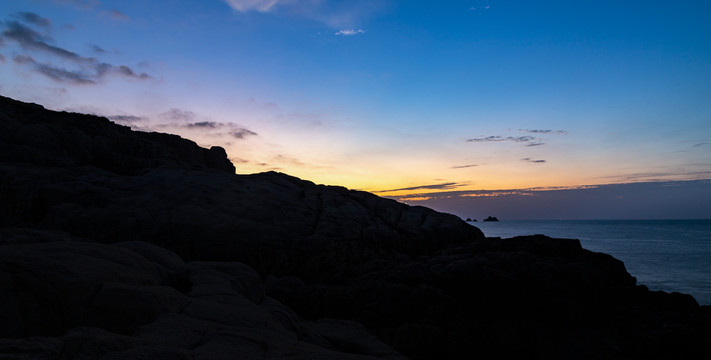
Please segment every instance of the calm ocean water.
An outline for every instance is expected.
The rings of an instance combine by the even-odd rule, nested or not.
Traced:
[[[587,220],[545,221],[503,220],[499,222],[475,222],[470,224],[477,226],[489,237],[509,237],[521,235],[542,234],[552,237],[579,239],[583,247],[592,251],[607,253],[624,262],[628,272],[637,278],[638,284],[644,284],[652,290],[676,291],[693,295],[701,305],[711,305],[711,220]]]

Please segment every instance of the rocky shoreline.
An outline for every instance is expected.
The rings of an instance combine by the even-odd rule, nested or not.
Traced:
[[[148,358],[177,359],[446,359],[597,358],[614,359],[711,358],[711,312],[688,295],[649,291],[626,272],[624,264],[608,255],[586,251],[577,240],[549,238],[541,235],[494,240],[457,217],[340,187],[318,185],[276,172],[239,176],[221,148],[204,149],[175,135],[136,132],[96,116],[50,111],[38,106],[0,97],[0,349],[0,359]]]

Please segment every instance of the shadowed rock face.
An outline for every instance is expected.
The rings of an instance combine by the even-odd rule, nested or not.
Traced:
[[[18,102],[0,96],[0,161],[13,163],[19,162],[51,167],[93,166],[119,175],[135,175],[147,169],[163,166],[187,169],[215,169],[234,174],[235,168],[227,158],[224,148],[214,147],[207,149],[201,148],[191,141],[183,139],[176,135],[135,132],[124,126],[117,125],[102,117],[72,113],[47,111],[42,106]]]
[[[5,242],[0,253],[0,272],[2,276],[0,342],[0,354],[16,358],[74,359],[79,358],[177,358],[232,359],[236,357],[250,359],[276,358],[403,359],[399,354],[376,339],[357,323],[337,320],[302,321],[290,309],[265,295],[258,274],[249,266],[234,262],[184,262],[172,252],[145,242],[125,242],[108,245],[92,243],[63,234],[62,240],[42,243],[26,243],[28,238],[54,239],[57,234],[4,228],[2,235]]]
[[[711,321],[707,309],[701,309],[691,296],[648,291],[626,272],[623,264],[609,256],[582,250],[578,241],[535,236],[510,239],[485,239],[481,231],[456,217],[339,187],[323,186],[275,172],[239,176],[221,148],[207,150],[174,135],[135,132],[95,116],[53,112],[36,105],[0,98],[0,338],[0,354],[30,358],[153,358],[264,358],[385,359],[536,358],[656,358],[710,356]]]
[[[204,150],[190,141],[172,135],[134,132],[99,117],[51,112],[37,106],[4,99],[4,111],[0,112],[3,153],[0,171],[0,226],[26,226],[57,229],[104,243],[123,241],[147,241],[169,248],[185,259],[245,261],[264,274],[296,274],[325,281],[347,279],[364,262],[398,253],[413,255],[428,253],[446,245],[484,237],[478,229],[468,226],[455,216],[438,213],[422,207],[412,207],[366,193],[335,187],[318,186],[283,174],[269,173],[237,177],[221,149]]]

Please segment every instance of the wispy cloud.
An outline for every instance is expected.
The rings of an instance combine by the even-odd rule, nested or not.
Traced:
[[[450,182],[445,183],[425,185],[421,185],[410,187],[393,189],[374,191],[372,192],[377,193],[381,193],[402,191],[423,190],[450,190],[459,187],[468,185],[464,183]]]
[[[222,0],[228,5],[235,10],[242,13],[256,12],[265,13],[278,13],[282,15],[317,21],[335,29],[350,29],[360,25],[366,19],[378,13],[391,6],[394,1],[388,0],[333,1],[317,0]]]
[[[507,142],[522,143],[529,147],[541,146],[547,144],[541,138],[529,135],[517,136],[501,136],[495,135],[493,136],[483,136],[476,138],[467,139],[466,142],[475,142],[479,143],[490,142]],[[531,134],[554,134],[565,135],[569,132],[561,130],[537,129],[518,129],[519,132],[523,132]]]
[[[5,63],[6,61],[6,59],[4,55],[0,54],[0,63]]]
[[[130,19],[130,17],[123,13],[117,10],[113,9],[108,12],[111,19],[119,21],[129,21]]]
[[[33,57],[26,55],[18,55],[12,59],[17,64],[26,65],[30,65],[39,73],[55,81],[65,83],[69,83],[78,85],[95,84],[95,81],[85,74],[78,71],[72,71],[60,68],[47,64],[37,62]]]
[[[112,121],[119,123],[125,123],[130,124],[147,120],[147,118],[139,116],[131,115],[109,115],[105,117]]]
[[[682,168],[677,171],[656,171],[632,173],[600,177],[600,178],[610,180],[617,182],[660,182],[672,180],[682,180],[680,181],[707,179],[711,178],[711,171],[704,170],[698,171],[686,171]],[[708,168],[709,164],[701,164],[701,166]]]
[[[568,133],[567,131],[561,130],[538,129],[518,129],[518,131],[523,132],[537,134],[552,134],[567,135]]]
[[[258,135],[257,133],[245,128],[235,124],[231,123],[224,123],[212,121],[204,121],[200,122],[190,123],[184,126],[193,129],[215,130],[220,129],[227,129],[226,133],[233,137],[237,139],[243,139],[249,136],[254,136]],[[195,115],[191,112],[188,112],[188,114]]]
[[[392,196],[387,197],[414,204],[432,206],[441,211],[451,212],[464,217],[483,216],[494,214],[501,219],[638,219],[708,218],[711,208],[705,198],[696,195],[711,192],[711,180],[702,180],[686,181],[640,182],[552,188],[515,189],[509,190],[469,190],[412,194]]]
[[[28,50],[35,50],[44,52],[64,59],[76,61],[83,61],[89,59],[84,59],[76,53],[72,52],[68,50],[51,45],[46,42],[49,38],[42,35],[17,21],[9,21],[5,23],[6,27],[1,34],[4,38],[15,42],[22,48]]]
[[[51,21],[33,13],[19,13],[14,16],[25,23],[14,20],[3,22],[4,27],[0,33],[0,42],[11,41],[17,44],[25,53],[14,56],[15,64],[30,66],[34,71],[55,81],[79,85],[95,84],[108,76],[119,76],[130,79],[143,80],[152,78],[147,73],[138,73],[126,65],[114,65],[99,61],[95,58],[82,56],[77,53],[49,43],[54,40],[48,35],[42,35],[29,26],[43,26],[50,27]],[[40,53],[50,58],[45,62],[37,61],[30,53]],[[69,69],[55,65],[52,61],[68,62],[72,63],[74,68]]]
[[[546,163],[546,160],[537,159],[533,159],[528,157],[520,160],[531,163]]]
[[[257,133],[241,127],[230,131],[229,134],[235,138],[239,139],[243,139],[249,136],[254,136],[258,135]]]
[[[450,168],[454,169],[458,169],[469,168],[478,166],[478,164],[469,164],[467,165],[463,165],[453,166]]]
[[[100,5],[100,1],[98,0],[52,0],[52,2],[63,5],[72,5],[81,8],[87,9],[94,8]]]
[[[506,137],[500,136],[485,136],[487,137],[471,138],[466,140],[466,142],[503,142],[507,141],[520,143],[523,142],[529,142],[537,139],[531,136],[524,136],[514,137],[510,136]]]
[[[188,128],[208,128],[213,129],[218,128],[222,125],[218,123],[213,121],[202,121],[204,122],[199,122],[188,124],[187,125]]]
[[[194,121],[201,120],[199,115],[190,110],[177,108],[173,108],[158,114],[158,118],[166,122],[153,125],[155,128],[163,131],[167,130],[182,133],[186,131],[193,133],[198,132],[206,136],[213,137],[221,137],[242,140],[252,136],[259,136],[257,133],[237,124],[229,122],[219,122],[210,120]]]
[[[101,47],[97,45],[92,45],[90,46],[93,52],[99,54],[103,54],[107,52],[106,50]]]
[[[26,23],[45,28],[50,28],[52,23],[50,19],[41,17],[37,14],[29,12],[19,12],[14,15],[14,17],[19,19]]]
[[[234,9],[241,12],[255,11],[262,12],[268,12],[272,10],[274,6],[278,4],[280,0],[224,0],[228,5]]]
[[[518,197],[523,196],[528,197],[537,196],[543,193],[554,191],[586,190],[595,189],[606,185],[576,185],[572,186],[539,187],[518,189],[486,190],[463,190],[449,191],[427,192],[414,193],[402,195],[387,196],[397,200],[406,202],[415,201],[423,201],[452,199],[475,198],[508,197]]]
[[[192,121],[196,117],[195,113],[189,110],[173,108],[169,110],[161,113],[160,112],[159,117],[166,120],[177,121]]]
[[[335,35],[342,36],[352,36],[360,34],[363,34],[367,31],[360,29],[355,30],[351,29],[347,29],[349,30],[341,30],[335,33]]]

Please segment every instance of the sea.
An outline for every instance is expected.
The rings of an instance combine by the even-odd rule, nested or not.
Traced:
[[[543,234],[551,237],[579,239],[583,248],[593,251],[607,253],[624,262],[627,271],[636,278],[638,284],[646,285],[649,289],[690,294],[702,305],[711,305],[711,220],[502,220],[498,222],[472,222],[471,224],[480,228],[487,237],[500,237],[504,238],[522,235]]]

